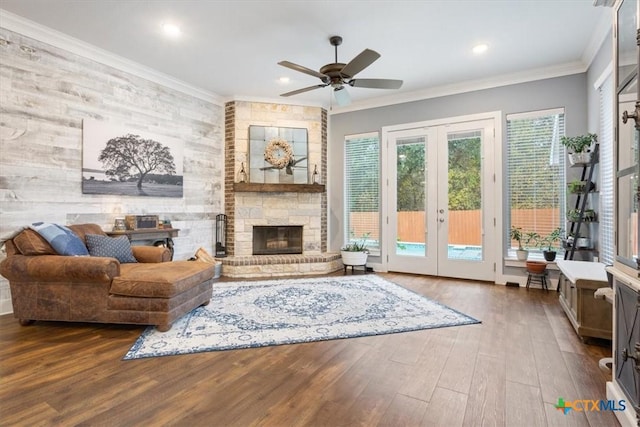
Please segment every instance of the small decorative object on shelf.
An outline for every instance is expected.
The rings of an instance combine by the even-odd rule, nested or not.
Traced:
[[[124,218],[117,218],[114,223],[113,230],[113,231],[117,231],[126,230],[126,224]]]
[[[247,182],[247,174],[245,170],[244,164],[242,161],[241,166],[241,168],[238,174],[238,182],[243,183]]]
[[[314,165],[314,170],[312,174],[312,181],[311,179],[312,184],[319,184],[320,182],[319,173],[317,169],[317,165]]]

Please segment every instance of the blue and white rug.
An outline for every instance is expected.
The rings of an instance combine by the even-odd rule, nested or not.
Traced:
[[[481,323],[475,319],[374,275],[275,280],[247,282],[223,282],[214,284],[213,296],[209,305],[195,309],[175,322],[169,331],[162,333],[151,327],[146,329],[125,356],[123,360],[211,351],[256,347],[375,335],[470,324]]]

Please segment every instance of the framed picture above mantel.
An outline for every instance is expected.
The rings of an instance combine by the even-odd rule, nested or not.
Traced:
[[[308,131],[304,128],[272,127],[259,126],[249,126],[249,183],[274,184],[309,184],[308,159]]]

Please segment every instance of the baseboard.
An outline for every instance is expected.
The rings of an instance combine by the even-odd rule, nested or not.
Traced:
[[[12,304],[10,300],[5,300],[7,301],[0,301],[0,315],[10,314],[14,313],[13,312]]]

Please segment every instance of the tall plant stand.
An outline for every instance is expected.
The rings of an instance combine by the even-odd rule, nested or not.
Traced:
[[[578,167],[582,167],[581,177],[581,181],[585,182],[584,190],[577,194],[574,209],[578,211],[578,217],[569,219],[569,235],[574,237],[573,244],[565,249],[564,260],[573,260],[577,247],[577,241],[582,227],[585,222],[585,212],[589,195],[593,187],[594,171],[595,165],[598,163],[599,145],[600,144],[596,143],[589,163],[573,165]]]

